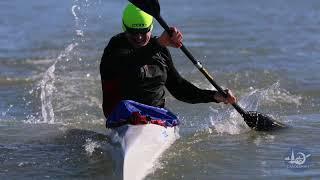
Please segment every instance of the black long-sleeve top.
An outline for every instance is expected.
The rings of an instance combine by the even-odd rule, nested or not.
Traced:
[[[124,33],[120,33],[112,38],[105,49],[101,60],[100,71],[102,83],[103,97],[103,108],[105,116],[109,114],[117,103],[121,100],[132,100],[149,105],[161,107],[164,107],[165,99],[165,86],[176,99],[189,103],[199,103],[216,102],[213,97],[216,91],[200,89],[181,77],[180,75],[174,66],[170,53],[167,48],[160,46],[157,42],[156,38],[152,37],[146,46],[139,48],[134,48],[128,41]]]

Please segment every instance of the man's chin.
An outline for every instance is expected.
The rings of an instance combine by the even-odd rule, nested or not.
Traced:
[[[146,42],[142,42],[140,43],[135,43],[135,46],[138,48],[148,45],[147,44]]]

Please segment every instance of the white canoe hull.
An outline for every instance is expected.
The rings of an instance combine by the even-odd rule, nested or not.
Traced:
[[[177,139],[178,135],[177,130],[179,129],[176,127],[168,127],[166,128],[158,125],[150,124],[144,125],[126,125],[122,127],[116,128],[116,130],[121,140],[123,168],[122,170],[123,180],[141,180],[149,173],[150,173],[158,159],[165,150],[169,148],[172,143]]]

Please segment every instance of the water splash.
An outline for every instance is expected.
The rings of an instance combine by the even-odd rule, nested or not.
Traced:
[[[96,148],[100,148],[102,146],[97,142],[91,140],[93,139],[88,138],[87,140],[86,138],[86,143],[82,146],[84,147],[86,152],[88,156],[92,156],[92,155]]]
[[[53,106],[52,105],[53,95],[55,88],[54,84],[56,79],[54,73],[56,64],[61,60],[68,57],[73,49],[77,46],[78,46],[78,43],[72,43],[61,53],[55,61],[48,69],[44,74],[42,80],[41,80],[39,85],[38,85],[41,89],[40,100],[41,98],[41,108],[42,116],[43,120],[38,122],[47,123],[51,123],[51,124],[55,122]]]
[[[75,20],[75,25],[77,29],[74,31],[76,31],[76,35],[80,36],[84,36],[84,33],[82,29],[79,29],[80,25],[79,25],[80,23],[79,18],[76,11],[80,11],[81,9],[82,8],[78,5],[73,5],[71,9],[73,15]]]
[[[90,4],[89,0],[82,1],[76,0],[74,0],[74,4],[71,9],[72,14],[74,18],[75,24],[75,31],[78,38],[81,42],[85,42],[84,28],[87,27],[87,20],[88,22],[87,16],[83,13],[85,13],[88,11],[88,7],[90,7],[91,2]],[[75,38],[74,39],[75,41]]]
[[[71,9],[72,13],[75,18],[75,20],[77,20],[79,19],[76,13],[76,9],[79,10],[80,10],[80,6],[76,5],[73,5]],[[78,22],[76,21],[76,25],[78,25]]]
[[[88,67],[90,63],[85,62],[80,51],[87,39],[85,31],[87,24],[88,16],[91,11],[90,3],[96,4],[87,0],[73,0],[72,4],[70,7],[70,13],[73,18],[74,26],[70,28],[74,31],[72,41],[64,51],[60,53],[58,57],[41,62],[45,69],[41,71],[45,73],[36,76],[37,84],[29,91],[29,95],[34,97],[31,99],[37,99],[34,106],[32,108],[32,113],[26,115],[25,123],[38,124],[36,123],[64,124],[75,123],[82,122],[95,121],[103,122],[102,118],[96,120],[96,116],[89,113],[100,107],[101,103],[101,98],[91,95],[96,92],[96,76],[91,73],[82,74],[84,70],[88,72]],[[78,112],[79,109],[85,109],[84,115]],[[86,91],[79,91],[79,89],[86,89]],[[77,51],[73,50],[77,45]],[[84,82],[83,77],[85,77],[86,82]],[[87,46],[83,49],[87,50]],[[73,61],[78,60],[77,63]]]
[[[277,82],[266,89],[258,89],[250,88],[251,91],[245,95],[240,99],[238,103],[243,109],[253,111],[257,111],[261,105],[271,106],[275,104],[285,103],[289,104],[293,104],[297,106],[301,105],[301,101],[302,97],[290,94],[287,90],[279,88],[281,83]],[[247,126],[242,117],[237,111],[230,107],[229,109],[225,111],[219,112],[217,116],[210,116],[210,120],[209,120],[211,124],[218,133],[239,134],[250,130],[251,129]],[[273,116],[269,114],[271,117]],[[278,118],[272,117],[278,119]]]
[[[55,78],[54,72],[55,70],[55,66],[57,62],[57,60],[45,73],[43,78],[40,83],[41,91],[41,96],[40,94],[41,102],[41,108],[42,112],[43,122],[54,123],[54,114],[52,104],[52,95],[55,88],[54,86]]]
[[[9,105],[8,109],[5,111],[1,113],[3,117],[5,117],[9,111],[10,111],[13,106],[12,104],[10,105]]]
[[[241,105],[248,106],[244,108],[251,108],[256,110],[259,106],[262,103],[271,105],[275,103],[280,103],[293,104],[297,106],[299,106],[303,103],[301,103],[302,98],[301,96],[293,95],[289,92],[287,90],[283,89],[280,88],[280,83],[276,82],[268,88],[266,89],[254,90],[254,88],[249,88],[253,91],[250,92],[246,95],[244,97],[241,101]]]
[[[250,130],[247,126],[243,120],[243,119],[239,113],[234,110],[226,110],[228,111],[224,111],[221,113],[216,117],[214,118],[217,120],[213,120],[213,117],[210,117],[210,122],[211,124],[214,128],[216,132],[220,133],[235,134],[240,134]]]

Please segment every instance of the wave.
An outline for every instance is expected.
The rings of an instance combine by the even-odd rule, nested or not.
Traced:
[[[34,79],[32,78],[18,78],[4,77],[0,77],[0,86],[4,86],[17,85],[26,84],[33,83],[34,81]]]

